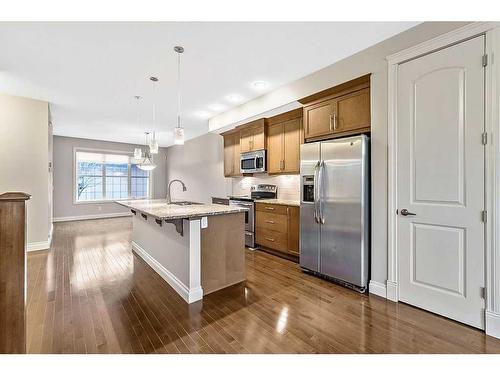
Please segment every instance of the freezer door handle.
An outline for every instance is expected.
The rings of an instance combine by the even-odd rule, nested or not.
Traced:
[[[315,166],[314,169],[314,182],[313,180],[314,185],[314,189],[313,193],[314,197],[314,218],[317,224],[320,222],[319,217],[318,205],[319,201],[318,180],[318,176],[319,172],[320,162],[318,161]]]
[[[319,192],[318,202],[319,220],[321,224],[325,224],[323,198],[324,197],[323,190],[323,180],[325,164],[322,160],[319,167],[318,176],[318,194]]]

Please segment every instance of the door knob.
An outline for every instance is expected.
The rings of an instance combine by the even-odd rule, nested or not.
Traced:
[[[402,216],[414,216],[417,214],[408,211],[407,209],[402,209],[400,212]]]

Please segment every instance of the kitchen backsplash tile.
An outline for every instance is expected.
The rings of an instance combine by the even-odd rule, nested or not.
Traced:
[[[259,175],[254,177],[244,177],[232,178],[232,183],[233,195],[245,195],[250,193],[250,186],[257,184],[273,184],[278,186],[278,199],[295,200],[299,200],[300,194],[300,175],[279,175],[275,176],[263,175]]]

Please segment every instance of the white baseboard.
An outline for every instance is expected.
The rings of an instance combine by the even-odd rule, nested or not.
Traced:
[[[27,251],[29,252],[49,249],[51,246],[52,239],[53,235],[53,225],[51,222],[51,226],[48,235],[48,239],[47,241],[33,242],[27,244]]]
[[[121,217],[130,216],[133,214],[129,212],[124,212],[122,213],[117,213],[99,214],[89,215],[73,216],[59,217],[55,217],[53,218],[53,222],[65,222],[69,221],[88,220],[99,219],[110,218]]]
[[[369,285],[369,293],[385,298],[387,298],[387,293],[386,286],[382,283],[376,281],[370,280]]]
[[[486,327],[485,331],[487,335],[495,337],[500,339],[500,313],[487,310],[486,313]]]
[[[177,278],[177,277],[164,267],[152,257],[139,245],[136,242],[132,241],[132,248],[137,255],[138,255],[166,281],[187,303],[191,303],[203,299],[203,291],[201,287],[192,289],[190,289]]]
[[[392,301],[397,302],[398,300],[398,287],[396,282],[391,281],[387,281],[387,285],[386,289],[387,293],[387,297],[386,298]]]
[[[50,225],[49,235],[48,236],[48,241],[49,247],[51,246],[53,235],[53,231],[54,227],[52,222]]]
[[[50,242],[48,239],[47,241],[33,242],[27,244],[27,251],[30,252],[34,251],[45,250],[50,248]]]

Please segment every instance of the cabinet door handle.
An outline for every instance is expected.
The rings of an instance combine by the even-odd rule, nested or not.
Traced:
[[[333,130],[336,130],[337,128],[337,115],[335,112],[333,115]]]
[[[273,242],[275,242],[275,239],[273,238],[265,237],[266,240]]]
[[[276,223],[272,220],[267,220],[265,222],[270,224],[274,224]]]
[[[284,160],[280,160],[280,170],[284,170]]]
[[[330,131],[333,131],[333,128],[334,126],[332,122],[333,122],[333,116],[335,115],[331,114],[330,113],[329,122],[329,127]]]
[[[265,207],[266,210],[273,210],[276,208],[271,207],[267,207],[269,206]]]

